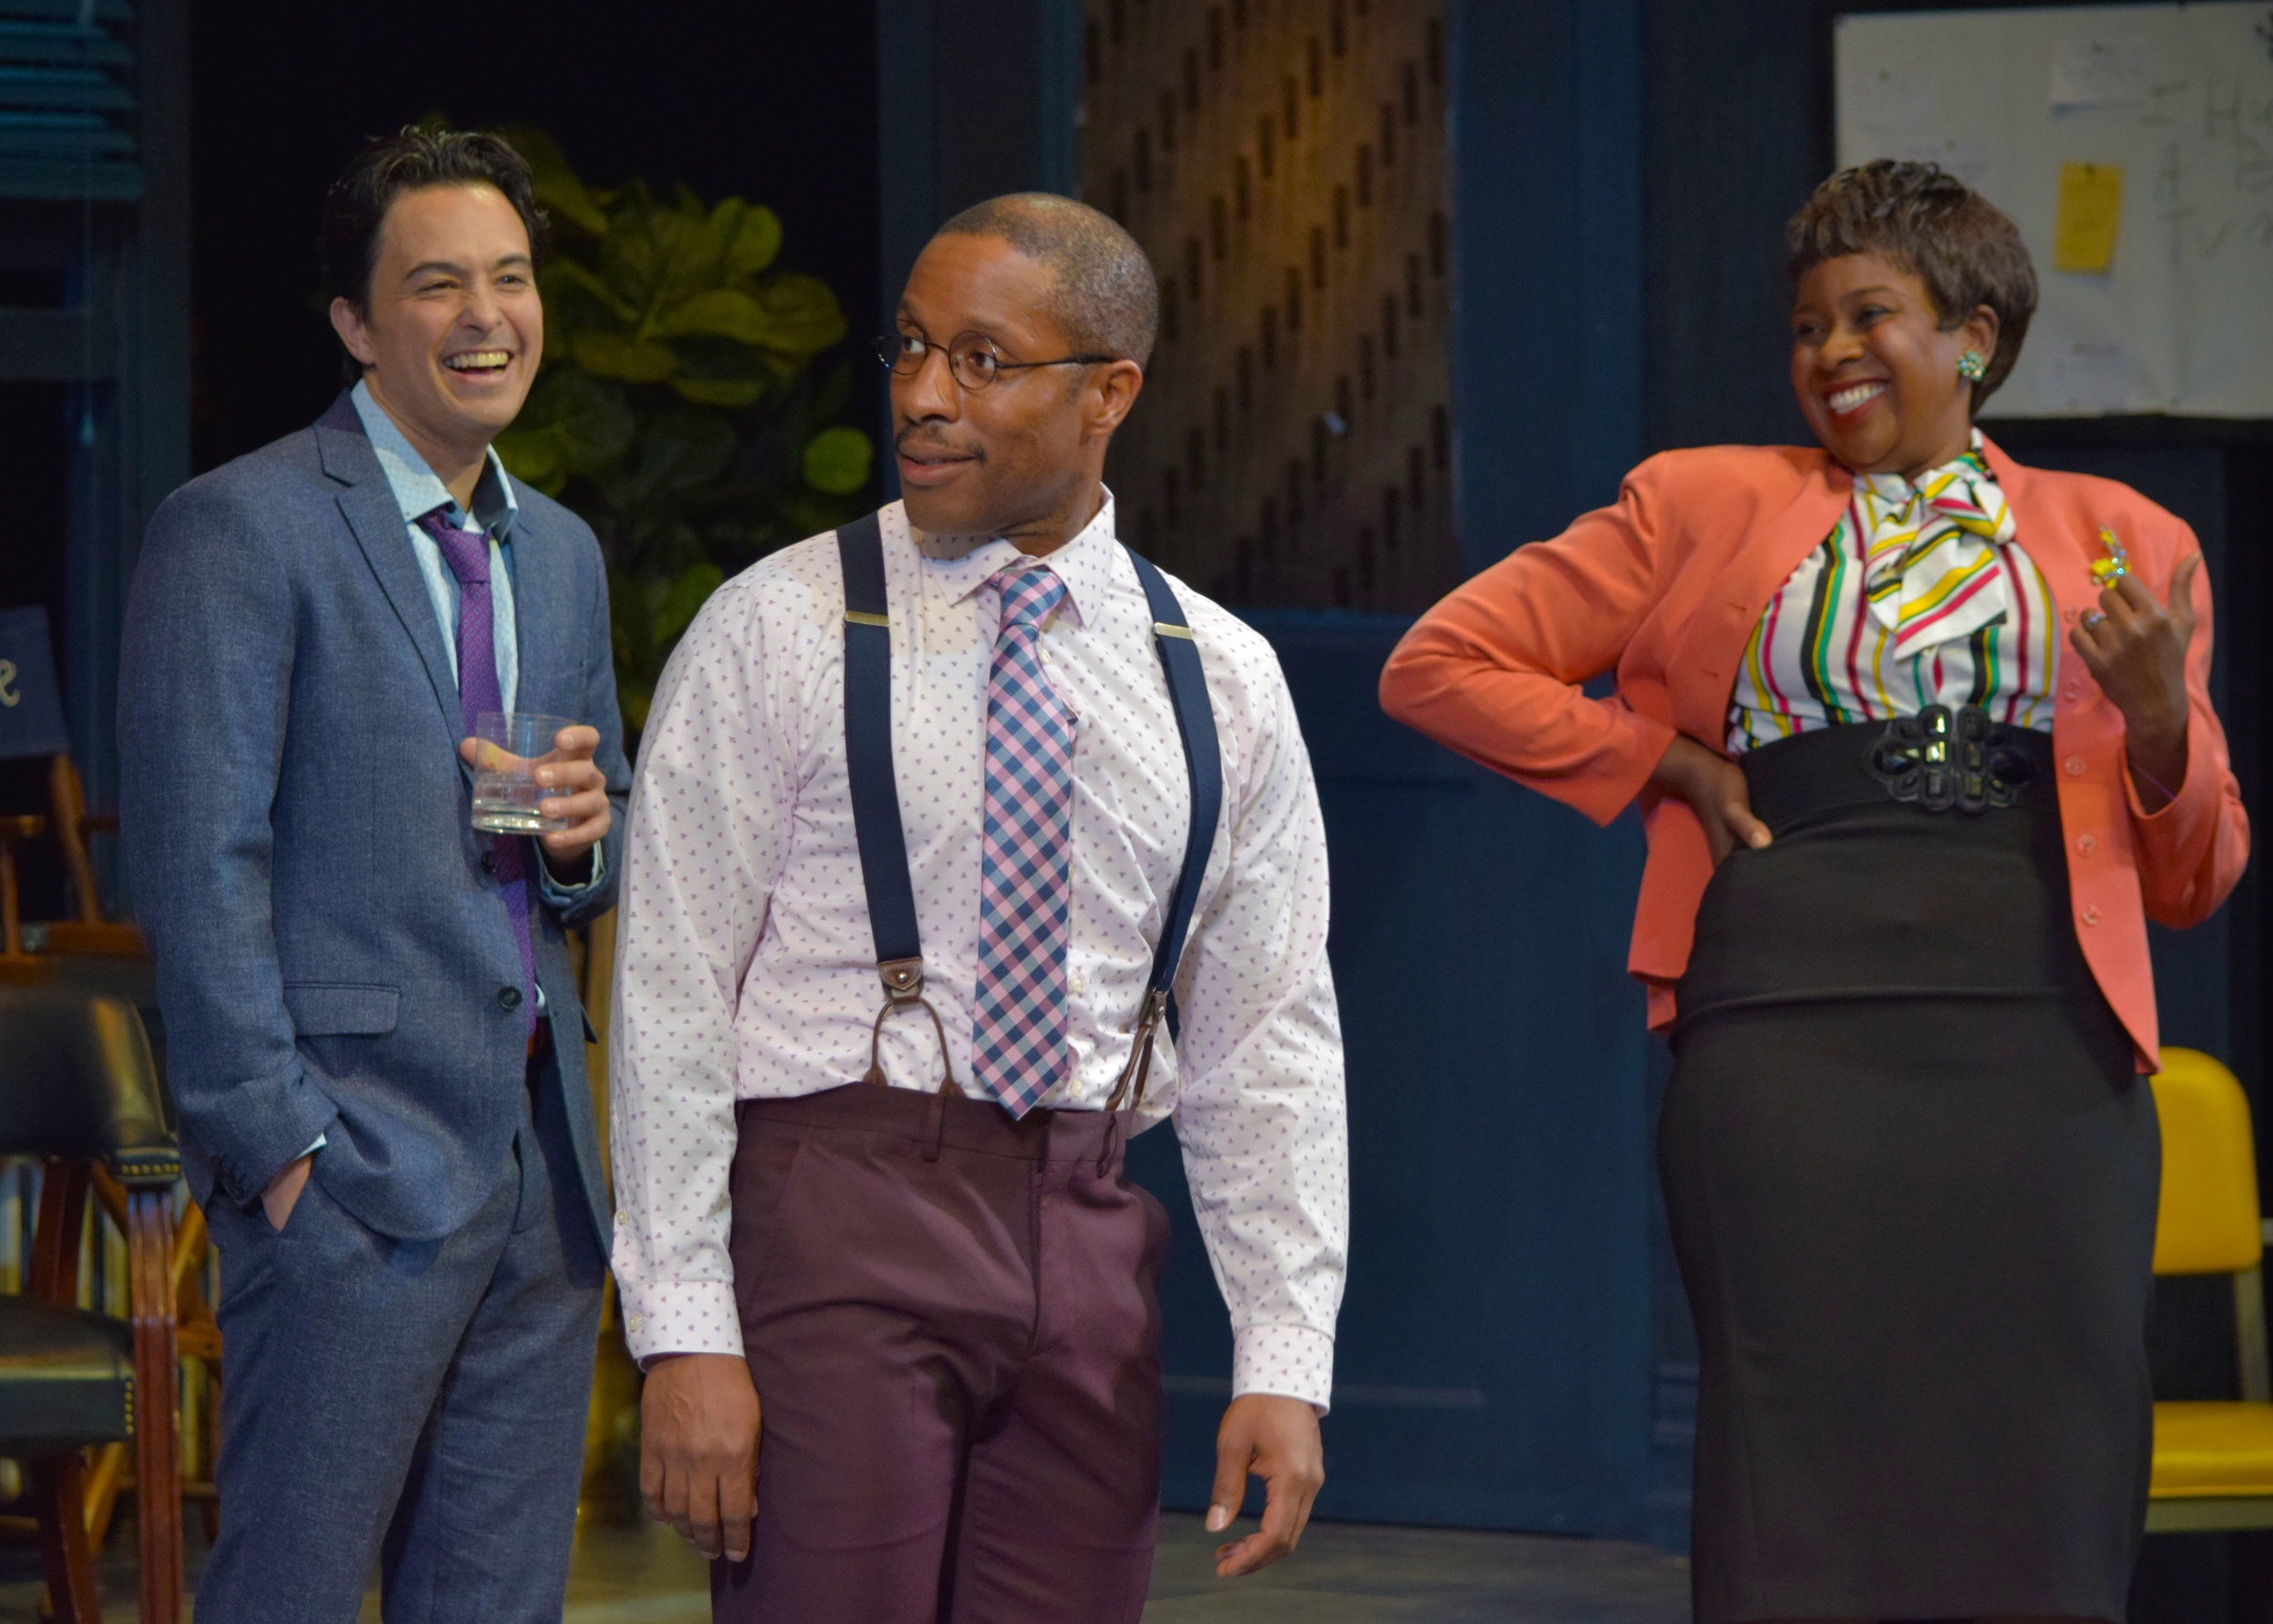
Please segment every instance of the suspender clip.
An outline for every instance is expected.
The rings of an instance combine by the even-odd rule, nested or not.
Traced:
[[[953,1067],[944,1027],[936,1012],[924,997],[924,965],[920,957],[881,961],[877,967],[886,997],[872,1026],[871,1061],[863,1082],[884,1087],[889,1082],[881,1065],[880,1044],[883,1024],[896,1012],[914,1007],[929,1016],[938,1040],[943,1067],[943,1079],[938,1093],[939,1098],[965,1097],[954,1077]],[[932,1154],[926,1159],[936,1159],[937,1108],[935,1103]]]
[[[895,1005],[921,999],[924,983],[923,963],[920,957],[882,961],[877,967],[888,1004]]]
[[[1167,1008],[1167,993],[1165,988],[1148,988],[1134,1034],[1130,1057],[1106,1106],[1108,1112],[1123,1108],[1140,1109],[1145,1098],[1155,1042]]]
[[[1106,1176],[1120,1138],[1120,1113],[1125,1106],[1133,1113],[1142,1108],[1157,1036],[1166,1014],[1168,993],[1165,987],[1148,988],[1133,1038],[1131,1055],[1105,1108],[1109,1121],[1096,1170],[1101,1178]]]

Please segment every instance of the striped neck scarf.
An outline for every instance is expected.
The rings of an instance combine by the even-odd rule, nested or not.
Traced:
[[[1867,610],[1893,636],[1893,655],[1905,659],[1999,620],[2009,611],[2009,591],[1998,550],[2014,537],[2015,524],[2005,496],[1983,457],[1981,436],[1975,430],[1969,451],[1913,481],[1898,474],[1857,475],[1845,523],[1857,527],[1865,567]]]

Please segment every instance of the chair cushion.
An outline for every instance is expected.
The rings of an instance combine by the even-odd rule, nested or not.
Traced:
[[[2150,1494],[2156,1499],[2273,1496],[2273,1403],[2168,1401],[2154,1405],[2154,1444]]]
[[[133,1398],[132,1329],[126,1323],[90,1313],[31,1302],[18,1297],[0,1297],[0,1454],[26,1457],[56,1452],[88,1443],[125,1439],[132,1435]]]

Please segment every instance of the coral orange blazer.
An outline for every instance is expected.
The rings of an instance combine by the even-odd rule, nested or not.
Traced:
[[[1585,515],[1559,537],[1522,547],[1457,590],[1421,618],[1396,649],[1380,682],[1387,713],[1466,756],[1606,823],[1639,797],[1648,848],[1628,967],[1649,987],[1651,1026],[1669,1025],[1711,859],[1701,824],[1686,804],[1649,789],[1647,780],[1677,731],[1721,750],[1733,681],[1748,635],[1787,576],[1827,536],[1848,498],[1851,476],[1817,448],[1726,446],[1663,453],[1629,474],[1616,506]],[[2248,826],[2207,687],[2213,635],[2208,570],[2194,577],[2198,624],[2186,665],[2191,705],[2188,771],[2175,801],[2150,817],[2141,807],[2124,766],[2124,720],[2071,648],[2062,648],[2053,734],[2076,927],[2087,960],[2148,1071],[2158,1067],[2158,1027],[2145,921],[2190,927],[2215,911],[2247,865]],[[2128,487],[2105,479],[2022,467],[1991,444],[1986,451],[2017,519],[2017,539],[2040,569],[2067,624],[2098,601],[2089,565],[2103,555],[2099,528],[2117,533],[2141,583],[2165,599],[2174,566],[2198,546],[2187,525]],[[1615,669],[1616,694],[1597,700],[1578,685]]]

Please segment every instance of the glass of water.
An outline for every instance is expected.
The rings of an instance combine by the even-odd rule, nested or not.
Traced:
[[[575,725],[570,719],[531,713],[489,713],[477,717],[472,821],[475,829],[499,834],[538,834],[571,827],[572,819],[546,817],[537,810],[539,798],[564,793],[557,787],[539,787],[534,769],[560,758],[555,743],[560,730]]]

